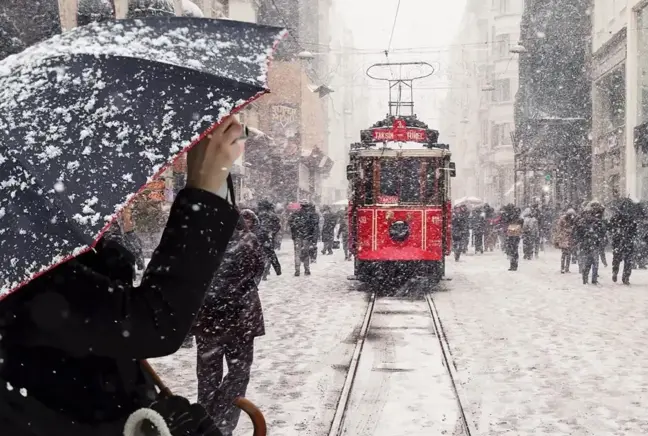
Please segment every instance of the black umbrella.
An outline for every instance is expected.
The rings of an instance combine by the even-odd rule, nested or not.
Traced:
[[[152,18],[94,23],[54,37],[0,62],[0,298],[45,271],[92,246],[136,192],[226,116],[265,93],[268,59],[283,30],[246,23],[195,18],[156,17]]]

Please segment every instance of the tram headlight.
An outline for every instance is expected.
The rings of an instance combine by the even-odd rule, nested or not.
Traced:
[[[391,239],[397,242],[403,242],[409,237],[410,231],[409,225],[404,221],[394,221],[390,226],[389,230],[389,234]]]

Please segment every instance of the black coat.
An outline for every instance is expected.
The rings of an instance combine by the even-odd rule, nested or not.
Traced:
[[[338,220],[337,215],[330,211],[328,211],[323,214],[323,226],[321,234],[321,238],[323,242],[328,242],[333,241],[335,228]]]
[[[293,240],[294,239],[305,239],[312,242],[317,242],[319,233],[319,217],[314,207],[306,205],[304,205],[297,211],[292,214],[289,220],[289,224]]]
[[[259,228],[258,232],[259,242],[265,247],[274,248],[274,243],[277,236],[281,229],[281,222],[279,216],[272,210],[264,209],[260,209],[257,215],[259,220]]]
[[[179,349],[191,327],[238,219],[238,213],[222,198],[199,189],[186,189],[180,192],[173,205],[165,231],[139,287],[132,287],[132,265],[122,263],[116,249],[102,240],[95,252],[90,252],[59,266],[0,302],[0,324],[2,363],[0,367],[0,426],[2,434],[17,436],[102,435],[101,426],[112,429],[107,434],[121,434],[124,421],[135,409],[148,404],[152,394],[152,385],[140,367],[139,360],[172,354]],[[26,397],[20,394],[21,388],[27,392]]]
[[[229,342],[265,335],[263,313],[255,279],[263,274],[264,267],[264,261],[262,249],[255,235],[248,231],[236,231],[230,241],[222,263],[211,284],[203,305],[194,325],[193,331],[195,335],[216,338]]]
[[[585,252],[598,251],[604,247],[606,242],[606,226],[604,220],[600,217],[591,212],[586,211],[576,223],[574,238],[579,248]]]
[[[638,230],[635,218],[632,215],[623,213],[618,213],[609,220],[609,230],[613,249],[615,252],[632,253],[634,248],[634,245]]]

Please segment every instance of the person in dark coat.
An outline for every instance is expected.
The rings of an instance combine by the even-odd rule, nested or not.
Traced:
[[[577,220],[575,230],[575,240],[579,247],[580,261],[583,284],[587,284],[590,270],[592,271],[591,284],[598,284],[598,278],[599,258],[602,247],[605,243],[606,233],[606,229],[603,219],[604,209],[599,202],[591,201],[584,209],[579,219]]]
[[[473,236],[475,249],[475,253],[484,253],[484,241],[486,230],[487,223],[486,220],[486,214],[483,208],[478,208],[473,211],[471,222],[471,226],[473,231]]]
[[[521,210],[512,204],[509,204],[502,209],[502,221],[505,226],[506,236],[506,253],[510,261],[510,266],[509,271],[517,271],[519,259],[519,247],[522,234],[524,221],[521,217]]]
[[[323,254],[333,255],[333,242],[335,238],[335,228],[337,224],[338,218],[336,214],[332,211],[329,206],[325,206],[322,208],[323,216],[323,225],[321,234],[321,238],[323,243],[322,255]]]
[[[613,254],[612,265],[612,278],[613,282],[617,282],[621,261],[624,264],[622,276],[622,283],[628,286],[632,270],[635,240],[637,233],[637,227],[635,218],[635,209],[636,205],[629,199],[622,199],[609,223],[609,230],[611,238]]]
[[[299,210],[293,211],[289,217],[288,221],[294,245],[295,276],[299,276],[302,262],[304,265],[304,271],[305,275],[310,275],[310,248],[309,215],[306,207],[306,203],[301,203]]]
[[[317,210],[316,207],[313,203],[308,202],[305,204],[306,216],[306,222],[307,240],[309,244],[309,254],[311,263],[316,263],[318,247],[317,247],[320,235],[320,215]]]
[[[265,264],[263,280],[267,280],[271,265],[278,277],[281,274],[281,266],[275,251],[276,241],[281,231],[281,221],[274,209],[274,205],[266,200],[259,202],[258,209],[259,229],[257,236],[262,247],[265,257]]]
[[[351,260],[351,256],[349,254],[349,245],[348,236],[349,238],[348,221],[346,211],[341,211],[338,218],[339,226],[337,234],[337,237],[340,241],[344,252],[345,260]]]
[[[257,218],[252,211],[244,210],[226,251],[221,265],[211,284],[193,329],[198,347],[197,358],[198,401],[214,419],[224,436],[230,436],[236,427],[240,416],[240,410],[232,404],[236,397],[245,396],[250,377],[254,351],[254,339],[265,334],[263,313],[257,287],[257,280],[262,276],[265,266],[262,247],[251,228]],[[223,361],[227,361],[227,374],[225,377]]]
[[[94,249],[54,268],[0,301],[0,434],[15,436],[109,436],[122,434],[126,419],[137,409],[150,405],[156,394],[153,383],[141,366],[140,360],[169,355],[178,350],[190,329],[238,219],[238,213],[226,200],[225,168],[229,168],[240,152],[236,143],[242,132],[241,125],[232,118],[223,122],[214,132],[211,139],[201,142],[188,153],[192,163],[189,186],[180,192],[172,207],[164,233],[138,287],[133,286],[134,259],[107,235],[96,244]]]
[[[469,214],[468,209],[464,206],[454,207],[452,219],[452,229],[453,249],[455,256],[455,260],[459,261],[461,254],[464,253],[470,231],[469,218]]]

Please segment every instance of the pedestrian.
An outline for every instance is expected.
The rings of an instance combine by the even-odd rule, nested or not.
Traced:
[[[307,202],[302,202],[299,209],[292,212],[288,220],[288,225],[290,229],[294,247],[295,276],[300,276],[301,265],[303,262],[305,275],[310,275],[310,261],[311,257],[310,253],[311,241],[310,233],[311,229],[310,220],[310,215],[307,209]]]
[[[588,284],[589,272],[592,271],[591,284],[598,284],[598,272],[600,252],[605,240],[605,235],[606,231],[603,219],[604,209],[600,203],[596,201],[592,201],[585,207],[581,216],[577,221],[574,234],[574,238],[579,247],[580,261],[583,284]]]
[[[537,258],[536,247],[538,246],[539,230],[539,226],[538,221],[531,208],[526,208],[522,215],[523,221],[523,258],[526,260],[530,260],[534,258],[534,253]]]
[[[189,331],[237,222],[239,214],[226,199],[228,170],[242,151],[238,143],[243,128],[233,118],[227,118],[212,134],[188,152],[190,162],[187,187],[180,192],[173,203],[162,238],[149,263],[139,286],[133,286],[134,255],[107,234],[91,250],[50,270],[0,301],[0,335],[2,339],[0,375],[0,433],[9,436],[51,436],[122,435],[126,418],[139,408],[148,407],[156,395],[155,387],[141,365],[141,360],[173,354],[178,350]]]
[[[213,418],[224,436],[230,436],[236,427],[239,419],[240,409],[233,404],[235,397],[245,396],[249,381],[254,354],[254,339],[265,334],[262,306],[257,290],[257,281],[263,273],[264,267],[263,249],[252,229],[256,216],[251,210],[243,210],[235,231],[227,247],[221,266],[213,279],[193,328],[197,344],[198,403],[204,407]],[[227,375],[224,374],[224,361],[227,361]]]
[[[351,260],[351,257],[349,253],[349,245],[348,236],[349,238],[348,229],[348,220],[347,215],[345,211],[341,211],[338,218],[339,226],[337,234],[337,238],[340,240],[344,253],[346,261]]]
[[[462,205],[454,208],[452,218],[452,228],[453,250],[455,257],[455,261],[459,261],[460,257],[464,252],[464,245],[470,232],[469,227],[467,209]]]
[[[316,263],[317,259],[318,245],[319,238],[322,230],[320,226],[323,221],[315,205],[310,202],[306,202],[305,206],[306,216],[306,230],[308,247],[308,251],[311,263]]]
[[[612,244],[613,255],[612,262],[612,278],[613,282],[617,282],[621,262],[623,262],[622,283],[626,285],[630,284],[630,278],[632,270],[635,241],[637,235],[636,212],[636,206],[628,197],[620,201],[609,223],[609,228]]]
[[[324,206],[322,209],[323,224],[322,228],[321,237],[323,244],[322,254],[331,255],[333,254],[333,244],[335,233],[335,228],[337,224],[338,219],[337,215],[333,212],[329,206]]]
[[[555,247],[561,250],[561,274],[569,273],[570,271],[571,258],[574,244],[573,235],[576,222],[576,211],[570,207],[565,214],[560,217],[553,233]]]
[[[519,245],[523,230],[523,220],[521,217],[520,209],[512,204],[509,204],[503,208],[502,220],[506,228],[506,251],[510,261],[510,266],[509,271],[518,271],[519,251]]]
[[[479,208],[473,212],[472,226],[475,249],[475,253],[484,253],[484,238],[485,236],[487,223],[485,209]]]
[[[263,200],[259,202],[258,209],[259,228],[257,236],[264,252],[265,264],[263,280],[267,280],[271,265],[277,276],[281,276],[281,266],[276,253],[276,240],[281,232],[281,221],[275,210],[274,206],[269,200]]]

